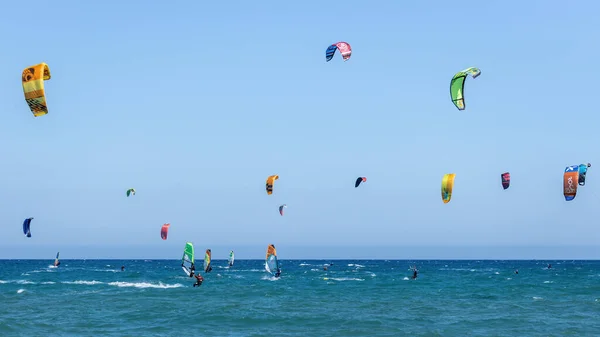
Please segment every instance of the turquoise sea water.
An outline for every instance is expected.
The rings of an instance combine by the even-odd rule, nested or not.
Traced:
[[[63,260],[58,268],[51,267],[53,260],[2,260],[0,264],[0,336],[211,336],[534,336],[600,336],[600,261],[400,261],[366,260],[349,261],[281,260],[282,278],[276,279],[265,273],[263,260],[237,260],[232,268],[226,268],[226,261],[213,260],[213,272],[204,275],[205,281],[200,288],[192,288],[193,280],[184,274],[177,260]],[[413,263],[420,271],[418,280],[409,280]],[[323,264],[334,263],[324,272]]]

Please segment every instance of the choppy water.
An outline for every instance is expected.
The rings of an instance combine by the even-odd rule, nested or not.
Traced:
[[[264,270],[263,261],[238,260],[232,268],[226,268],[226,261],[213,261],[213,271],[205,275],[205,283],[199,288],[192,288],[193,280],[185,276],[178,261],[158,260],[63,260],[59,268],[51,268],[52,260],[0,261],[0,336],[179,336],[191,334],[195,336],[540,336],[600,336],[600,261],[415,261],[420,272],[418,280],[410,280],[410,261],[319,261],[281,260],[283,274],[280,279],[271,278]],[[331,262],[335,264],[324,272],[323,265]]]

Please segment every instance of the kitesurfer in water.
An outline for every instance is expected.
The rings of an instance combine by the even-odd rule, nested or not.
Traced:
[[[125,267],[123,266],[121,266],[121,271],[124,271]]]
[[[518,268],[516,271],[515,269],[515,274],[519,274]]]
[[[551,269],[552,267],[551,263],[550,265],[549,263],[547,269]]]
[[[195,277],[196,279],[196,283],[193,284],[193,287],[199,286],[197,287],[201,286],[203,281],[204,281],[203,277],[199,274],[198,273]]]
[[[417,267],[413,268],[413,274],[412,279],[416,279],[418,276],[418,270],[415,268]]]

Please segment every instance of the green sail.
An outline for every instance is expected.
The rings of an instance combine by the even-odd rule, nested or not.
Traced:
[[[481,73],[480,69],[474,67],[470,67],[455,74],[451,81],[450,88],[451,97],[452,101],[456,107],[460,110],[465,110],[464,90],[464,86],[465,82],[467,76],[470,75],[474,78],[478,77]]]
[[[182,259],[182,264],[189,263],[190,265],[194,264],[194,248],[192,243],[191,242],[187,242],[185,247]]]

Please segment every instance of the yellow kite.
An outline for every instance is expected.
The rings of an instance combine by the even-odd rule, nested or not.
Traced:
[[[453,173],[451,174],[446,174],[443,176],[441,190],[442,198],[444,203],[446,203],[450,202],[451,197],[454,183],[455,175],[457,175]]]
[[[280,177],[277,175],[272,175],[268,177],[266,181],[266,190],[268,195],[271,195],[273,192],[273,187],[274,181],[278,179]]]
[[[22,82],[25,99],[35,117],[44,115],[48,113],[44,87],[44,81],[51,78],[50,70],[46,63],[41,63],[36,65],[25,68],[22,74]]]

